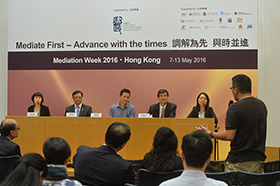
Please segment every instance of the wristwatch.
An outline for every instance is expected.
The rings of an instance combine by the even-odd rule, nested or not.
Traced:
[[[209,136],[211,137],[209,138],[214,138],[212,134],[214,132],[210,132]]]

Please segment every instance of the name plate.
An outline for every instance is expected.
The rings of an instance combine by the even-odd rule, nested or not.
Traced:
[[[40,116],[39,115],[39,113],[35,112],[27,112],[27,116],[36,117]]]
[[[91,113],[91,117],[102,117],[102,113]]]
[[[67,112],[66,115],[66,117],[77,117],[76,113],[74,112]]]
[[[138,113],[138,118],[151,118],[150,114],[148,113]]]

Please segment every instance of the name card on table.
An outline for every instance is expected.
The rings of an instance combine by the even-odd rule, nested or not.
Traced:
[[[91,117],[102,117],[102,113],[91,113]]]
[[[66,117],[77,117],[76,113],[74,112],[67,112],[66,115]]]
[[[151,118],[150,114],[148,113],[138,113],[138,118]]]
[[[39,115],[39,113],[35,112],[27,112],[27,116],[36,117],[40,116]]]

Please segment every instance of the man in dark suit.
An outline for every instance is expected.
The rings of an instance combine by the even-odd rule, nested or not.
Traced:
[[[177,105],[176,105],[173,103],[168,102],[169,95],[168,91],[164,89],[160,89],[157,94],[158,100],[159,98],[159,103],[151,105],[149,109],[148,113],[152,115],[153,118],[175,118],[176,114]]]
[[[77,90],[72,93],[72,97],[74,101],[74,104],[70,106],[67,107],[65,111],[65,117],[67,112],[75,112],[78,118],[79,117],[90,117],[92,112],[92,107],[86,105],[82,103],[83,95],[83,93],[79,90]]]
[[[97,148],[93,148],[83,145],[78,148],[76,153],[73,159],[73,164],[75,171],[75,179],[82,183],[83,185],[87,185],[118,186],[122,186],[127,183],[134,184],[135,180],[134,175],[131,164],[125,160],[119,155],[116,153],[120,150],[125,146],[131,135],[129,126],[123,123],[117,122],[111,124],[107,130],[105,137],[105,144]]]
[[[0,138],[0,156],[4,156],[17,155],[21,156],[21,153],[19,145],[11,141],[14,139],[18,136],[20,128],[17,122],[13,119],[7,119],[3,121],[2,122],[0,128],[1,135]]]

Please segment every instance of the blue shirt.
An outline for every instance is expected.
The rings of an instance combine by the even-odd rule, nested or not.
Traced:
[[[118,103],[115,104],[110,107],[109,117],[135,117],[135,107],[132,105],[128,103],[123,107],[125,108],[121,108],[120,104]]]

